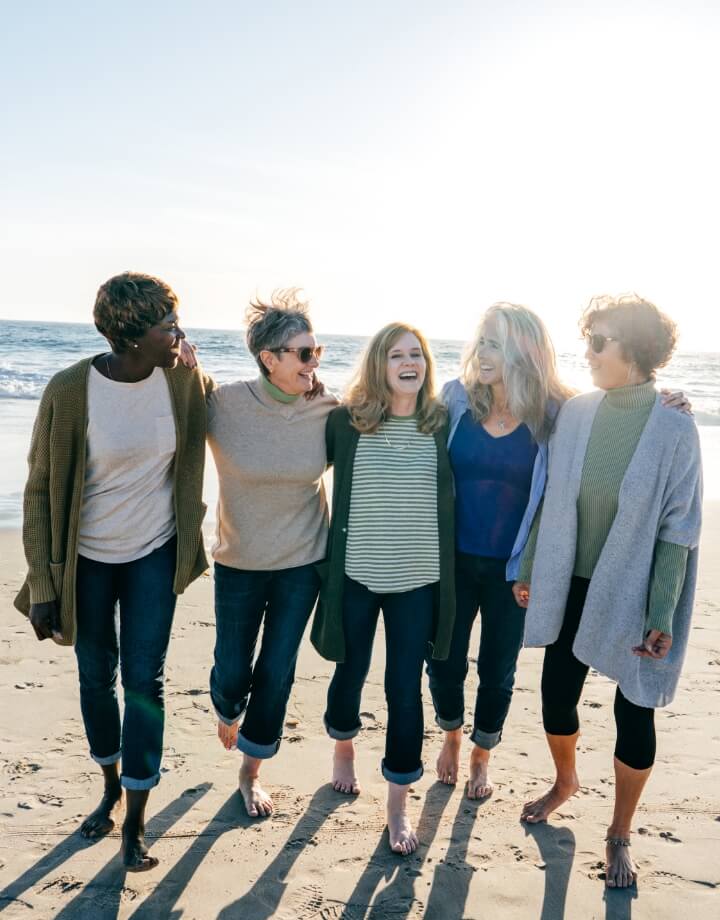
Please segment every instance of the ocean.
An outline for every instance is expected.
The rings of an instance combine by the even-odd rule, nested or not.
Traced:
[[[0,321],[0,519],[0,527],[17,527],[21,521],[22,491],[26,474],[26,457],[38,401],[47,382],[53,374],[85,356],[107,350],[107,344],[91,324]],[[684,390],[691,400],[703,447],[706,499],[720,499],[720,352],[678,353],[658,377],[658,385]],[[245,345],[242,330],[187,329],[190,340],[197,344],[199,357],[206,371],[221,383],[256,374],[257,368]],[[329,388],[340,394],[348,383],[366,341],[366,337],[318,334],[318,339],[327,347],[319,374]],[[434,338],[431,343],[436,362],[439,385],[457,375],[464,342]],[[578,390],[589,390],[592,385],[583,357],[584,345],[578,340],[577,351],[558,353],[558,361],[563,379]],[[209,520],[213,519],[217,487],[213,465],[209,459],[206,477],[206,497],[209,507]]]

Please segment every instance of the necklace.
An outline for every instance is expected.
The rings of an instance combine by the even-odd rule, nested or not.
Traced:
[[[388,447],[392,449],[400,451],[404,451],[410,446],[412,439],[412,431],[406,439],[404,443],[400,444],[399,443],[393,444],[388,436],[387,432],[383,426],[382,432],[384,439]]]
[[[114,381],[115,379],[112,374],[110,367],[110,354],[105,355],[105,360],[106,368],[109,378],[110,379]]]

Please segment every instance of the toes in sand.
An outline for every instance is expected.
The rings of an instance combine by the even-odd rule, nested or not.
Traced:
[[[436,763],[437,776],[439,781],[449,785],[453,785],[457,783],[459,771],[460,753],[460,749],[462,737],[462,729],[455,730],[446,732],[444,742]]]
[[[273,805],[271,797],[261,786],[258,774],[241,768],[239,774],[239,791],[244,801],[247,813],[251,817],[267,817],[273,813]]]
[[[473,800],[479,800],[487,798],[493,794],[494,787],[489,777],[489,752],[475,747],[470,764],[469,776],[467,784],[467,798]],[[475,753],[481,750],[481,755]]]
[[[121,797],[121,791],[119,787],[116,792],[106,790],[98,807],[89,815],[85,819],[81,825],[80,832],[85,839],[98,839],[110,833],[115,827],[114,815],[120,803]]]
[[[354,770],[354,748],[352,740],[336,741],[333,759],[333,770],[331,783],[334,790],[343,794],[356,795],[360,793],[360,787]]]
[[[546,821],[550,814],[561,806],[573,795],[579,790],[579,784],[576,779],[562,783],[558,780],[545,794],[536,799],[525,804],[521,816],[521,820],[531,823],[540,823]]]
[[[605,884],[607,888],[627,888],[636,883],[637,875],[629,851],[629,838],[607,837],[606,842],[606,857]]]

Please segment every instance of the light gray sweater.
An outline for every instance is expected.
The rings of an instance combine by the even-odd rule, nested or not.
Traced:
[[[701,526],[702,483],[699,439],[693,419],[662,405],[658,396],[621,484],[616,515],[593,574],[573,649],[575,657],[616,681],[627,698],[641,707],[666,706],[674,696],[687,646],[697,573],[697,550]],[[570,399],[560,412],[550,443],[549,475],[533,568],[531,597],[526,620],[525,645],[546,647],[557,639],[564,617],[568,591],[574,568],[577,536],[577,503],[585,456],[594,418],[605,393],[598,391]],[[654,552],[657,539],[689,548],[685,577],[673,621],[673,646],[665,660],[634,657],[631,648],[643,641]]]

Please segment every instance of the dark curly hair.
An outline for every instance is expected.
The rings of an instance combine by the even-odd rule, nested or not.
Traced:
[[[99,288],[94,307],[93,316],[96,328],[109,341],[116,352],[125,352],[130,346],[132,341],[140,337],[151,327],[157,324],[169,313],[177,309],[178,297],[166,283],[155,277],[143,273],[125,272],[109,279]]]
[[[304,332],[312,333],[313,329],[308,313],[308,303],[299,299],[298,294],[300,287],[299,288],[277,289],[272,293],[270,303],[263,302],[259,299],[250,302],[246,312],[247,329],[246,338],[248,349],[255,358],[260,370],[266,377],[269,373],[260,356],[261,352],[284,347],[289,340]]]
[[[604,295],[592,299],[582,315],[580,322],[581,334],[588,335],[599,320],[607,323],[613,334],[618,339],[624,359],[634,363],[640,372],[653,378],[655,371],[668,363],[675,349],[677,341],[677,328],[675,322],[652,303],[633,293],[616,296]]]

